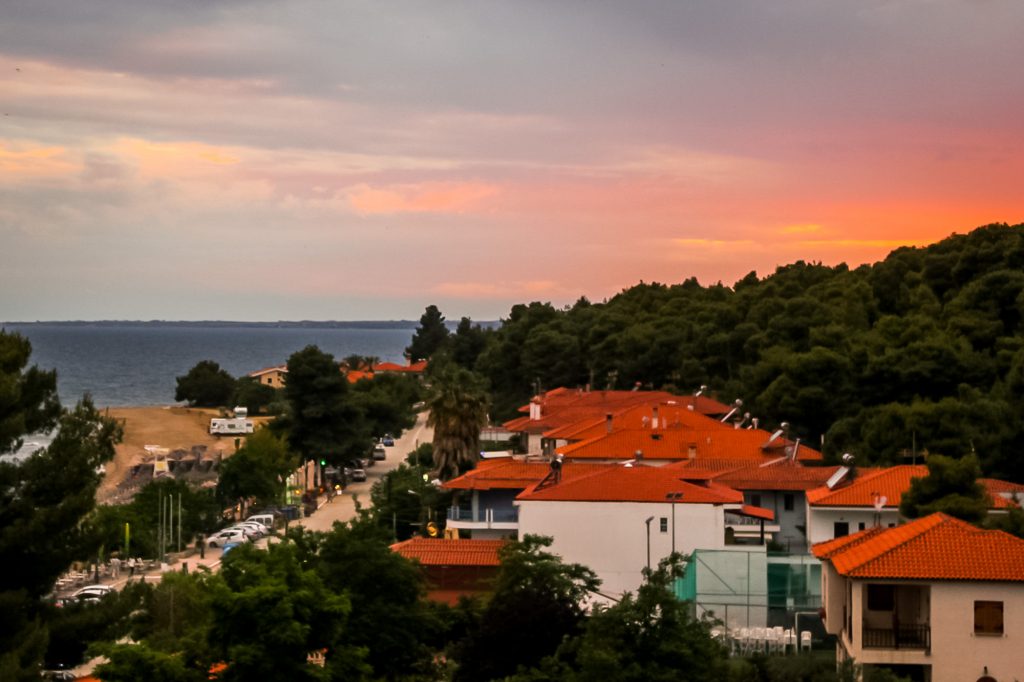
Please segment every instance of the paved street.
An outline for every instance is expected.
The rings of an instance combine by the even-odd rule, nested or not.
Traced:
[[[317,512],[309,517],[301,519],[299,523],[308,530],[323,531],[330,531],[335,521],[346,522],[355,517],[354,497],[358,496],[360,502],[364,507],[370,505],[370,490],[373,484],[387,472],[397,468],[399,464],[405,461],[406,456],[420,444],[431,441],[433,437],[432,429],[426,426],[427,412],[419,413],[415,425],[397,438],[393,447],[386,448],[387,460],[376,462],[374,466],[367,469],[367,481],[360,483],[350,483],[344,493],[335,497],[331,502],[323,504]]]

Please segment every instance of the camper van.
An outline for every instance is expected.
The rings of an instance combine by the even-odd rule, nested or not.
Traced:
[[[251,434],[254,430],[254,426],[253,421],[243,418],[212,418],[209,431],[211,435],[234,435]]]

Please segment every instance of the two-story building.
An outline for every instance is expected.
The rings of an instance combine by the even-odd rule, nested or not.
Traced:
[[[520,456],[480,461],[474,469],[443,484],[444,488],[457,491],[454,503],[447,513],[446,528],[457,530],[461,536],[482,539],[518,538],[518,523],[519,509],[515,502],[516,497],[525,490],[544,479],[552,471],[549,462],[537,459],[528,460]],[[575,464],[565,464],[561,470],[561,477],[568,479],[593,471],[601,465]]]
[[[788,459],[759,464],[748,461],[724,460],[689,460],[669,465],[680,470],[680,476],[688,480],[694,477],[703,477],[742,492],[746,504],[771,510],[774,516],[774,523],[771,529],[771,538],[778,551],[804,555],[808,550],[806,493],[821,486],[834,475],[838,467],[803,466]]]
[[[642,569],[654,566],[673,551],[686,554],[696,549],[723,549],[732,544],[729,517],[742,517],[771,522],[772,512],[744,504],[742,493],[710,481],[699,484],[682,480],[678,472],[662,467],[609,465],[596,468],[593,472],[570,477],[561,476],[559,471],[527,489],[516,498],[519,509],[519,538],[528,533],[553,537],[552,550],[567,562],[580,563],[593,569],[602,580],[602,593],[613,596],[636,590],[642,582]],[[764,545],[752,544],[747,547],[735,546],[736,551],[764,552]]]
[[[940,513],[894,527],[873,526],[858,533],[815,544],[812,552],[823,562],[822,587],[825,630],[837,636],[838,660],[852,659],[866,667],[883,667],[922,682],[971,681],[998,682],[1020,679],[1024,666],[1024,541],[1000,531],[984,530]]]

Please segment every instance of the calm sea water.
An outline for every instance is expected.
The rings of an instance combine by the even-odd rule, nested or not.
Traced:
[[[3,324],[6,330],[20,333],[32,342],[32,362],[41,368],[58,370],[58,390],[62,403],[70,407],[87,391],[98,406],[136,406],[173,404],[176,380],[201,360],[213,360],[234,376],[285,362],[292,353],[312,344],[340,359],[350,354],[371,355],[386,361],[403,362],[403,353],[415,330],[415,322],[407,328],[367,328],[249,327],[187,326],[54,325],[38,324]]]

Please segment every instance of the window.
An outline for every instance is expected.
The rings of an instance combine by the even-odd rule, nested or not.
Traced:
[[[865,522],[859,522],[858,525],[858,530],[861,531],[865,530],[866,524],[865,526]]]
[[[974,601],[974,630],[975,634],[987,635],[1002,635],[1004,632],[1003,619],[1003,601]]]
[[[760,494],[751,494],[751,505],[754,506],[760,507],[762,502]]]
[[[660,533],[668,533],[668,517],[660,517]]]
[[[867,587],[867,609],[874,611],[893,611],[895,602],[894,599],[895,594],[893,585],[873,585],[869,584]]]
[[[789,511],[794,511],[794,495],[790,493],[784,494],[784,510]]]
[[[270,377],[268,377],[267,380],[267,384],[272,384],[273,382],[272,378]]]
[[[834,522],[834,538],[843,537],[849,534],[849,522]]]

